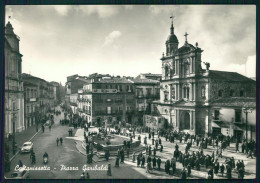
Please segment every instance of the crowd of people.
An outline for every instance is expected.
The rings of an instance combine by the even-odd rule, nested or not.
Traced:
[[[226,161],[220,165],[219,158],[222,158],[222,153],[226,148],[230,146],[231,139],[228,135],[227,137],[221,134],[215,137],[210,136],[206,137],[203,137],[175,131],[176,132],[172,132],[164,134],[158,133],[158,139],[154,140],[154,132],[149,132],[148,137],[150,140],[152,137],[152,145],[156,144],[153,149],[147,145],[147,138],[145,135],[143,143],[146,145],[146,152],[147,158],[141,154],[138,155],[137,162],[137,166],[144,167],[145,162],[147,162],[147,172],[150,172],[151,167],[156,167],[156,163],[159,159],[158,168],[161,164],[160,158],[156,159],[156,152],[160,144],[162,152],[162,143],[160,137],[164,136],[166,141],[173,143],[175,143],[177,139],[179,143],[186,143],[185,151],[180,151],[177,142],[175,146],[175,150],[173,154],[173,158],[169,159],[165,161],[165,173],[174,175],[176,172],[176,162],[182,163],[181,178],[184,179],[190,176],[193,169],[200,171],[202,166],[207,170],[207,179],[213,179],[215,174],[216,175],[220,174],[223,178],[225,172],[227,180],[232,178],[232,171],[235,171],[235,166],[239,179],[243,179],[245,172],[245,166],[243,160],[239,160],[235,163],[234,157],[226,158]],[[241,152],[239,149],[239,142],[237,139],[236,144],[236,152],[247,153],[249,157],[253,158],[253,151],[255,151],[255,141],[253,140],[247,143],[244,139],[241,146],[242,148]],[[208,148],[208,146],[212,146],[213,149],[212,154],[204,154],[203,150]],[[191,146],[193,145],[198,147],[198,151],[190,151]],[[141,142],[141,138],[139,135],[138,138]],[[151,157],[153,151],[153,159]]]

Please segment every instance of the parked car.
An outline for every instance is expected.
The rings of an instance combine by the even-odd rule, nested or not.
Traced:
[[[33,143],[31,142],[25,142],[22,147],[21,150],[22,153],[31,152],[31,151],[33,147]]]
[[[29,170],[25,170],[24,168],[20,169],[18,171],[14,171],[11,175],[11,179],[27,179],[29,176]]]

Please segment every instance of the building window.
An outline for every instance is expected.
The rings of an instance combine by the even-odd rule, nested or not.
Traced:
[[[223,97],[223,90],[219,90],[218,93],[218,97]]]
[[[220,111],[219,110],[215,110],[214,113],[214,120],[220,120]]]
[[[242,89],[240,92],[240,97],[244,97],[244,91]]]
[[[171,94],[172,92],[172,99],[175,100],[175,87],[173,85],[172,90]]]
[[[111,114],[111,107],[109,105],[107,108],[107,114]]]
[[[149,99],[150,98],[152,94],[152,89],[150,88],[146,88],[146,93],[147,91],[146,95]]]
[[[122,106],[118,106],[118,112],[121,112],[122,110]]]
[[[189,87],[185,87],[183,88],[184,98],[189,99]]]
[[[171,76],[170,75],[170,69],[168,65],[166,65],[165,68],[165,77]]]
[[[242,111],[240,110],[235,110],[235,122],[241,122],[242,120],[241,121]]]
[[[205,86],[202,86],[201,89],[201,97],[204,98],[205,96]]]
[[[164,101],[168,101],[168,92],[165,92],[164,95]]]
[[[234,90],[230,90],[230,97],[233,97],[234,95]]]

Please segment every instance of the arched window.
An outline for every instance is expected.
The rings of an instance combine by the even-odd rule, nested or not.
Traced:
[[[221,97],[223,97],[223,90],[219,90],[218,92],[218,96]]]
[[[165,67],[165,76],[167,77],[169,74],[169,68],[167,64]]]
[[[175,61],[173,61],[172,71],[172,75],[176,74],[175,73]]]

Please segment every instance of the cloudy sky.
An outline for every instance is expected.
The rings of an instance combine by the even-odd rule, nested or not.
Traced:
[[[60,5],[56,6],[45,6],[6,6],[6,22],[11,15],[10,21],[14,27],[14,31],[20,38],[20,51],[23,56],[23,72],[31,74],[49,81],[55,81],[65,83],[67,76],[75,74],[86,76],[95,72],[114,75],[136,76],[141,73],[161,73],[161,63],[160,59],[165,49],[165,42],[170,32],[170,17],[173,13],[175,17],[174,21],[175,33],[179,41],[179,47],[183,45],[185,40],[184,33],[189,33],[188,42],[195,45],[196,41],[203,50],[202,61],[210,62],[212,70],[234,71],[250,77],[255,77],[256,53],[256,7],[252,5],[185,5],[141,5],[113,6],[109,5],[79,6]]]

